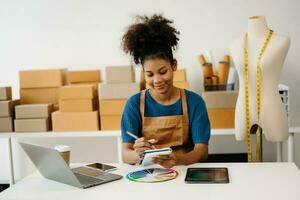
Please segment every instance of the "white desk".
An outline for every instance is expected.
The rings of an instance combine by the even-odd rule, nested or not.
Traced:
[[[300,196],[300,172],[294,163],[236,163],[226,164],[199,163],[188,167],[197,167],[215,167],[217,166],[228,167],[230,182],[229,184],[185,184],[184,179],[187,166],[178,166],[174,168],[179,171],[179,176],[175,179],[167,182],[157,183],[142,183],[132,182],[124,178],[120,180],[86,189],[81,189],[49,180],[42,177],[39,173],[35,173],[25,178],[0,194],[0,199],[7,200],[15,199],[34,200],[51,200],[55,199],[90,200],[96,199],[111,200],[152,200],[156,199],[185,200],[193,199],[214,200],[252,200],[256,199],[271,200],[299,200]],[[119,169],[114,172],[124,176],[129,172],[140,169],[140,167],[118,164]]]
[[[121,144],[122,146],[121,134],[119,130],[114,131],[106,131],[84,132],[56,132],[22,133],[1,133],[0,138],[7,138],[8,140],[9,163],[10,179],[10,185],[13,185],[15,181],[14,174],[13,158],[12,149],[12,144],[11,139],[14,138],[49,138],[53,137],[58,138],[66,138],[71,137],[69,138],[84,137],[116,137],[118,142],[118,156],[120,164],[121,162]],[[289,132],[290,134],[288,140],[288,162],[293,162],[294,154],[294,133],[300,133],[300,127],[290,127]],[[230,135],[232,136],[236,135],[234,129],[211,129],[211,135],[214,136]],[[277,143],[277,161],[280,162],[282,161],[282,143]]]

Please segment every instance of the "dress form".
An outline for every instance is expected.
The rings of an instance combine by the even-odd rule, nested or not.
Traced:
[[[268,141],[277,142],[286,140],[288,137],[288,123],[287,114],[278,92],[278,86],[280,75],[284,61],[290,45],[290,41],[289,37],[277,35],[276,32],[272,36],[260,62],[261,68],[261,92],[260,115],[258,120],[257,112],[256,93],[256,70],[258,55],[261,48],[269,32],[269,30],[265,17],[261,16],[248,18],[247,42],[249,71],[248,75],[249,79],[249,99],[250,121],[250,127],[256,124],[261,127],[265,136]],[[235,116],[235,132],[237,140],[246,140],[246,120],[245,89],[244,66],[244,36],[235,40],[230,47],[230,53],[237,70],[240,85],[239,88],[239,93],[236,105]]]

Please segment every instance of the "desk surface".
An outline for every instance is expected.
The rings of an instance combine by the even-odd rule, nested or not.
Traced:
[[[246,199],[282,200],[284,199],[295,200],[300,198],[300,172],[294,163],[221,163],[198,163],[187,167],[215,167],[217,166],[228,167],[230,180],[230,184],[188,184],[184,183],[184,179],[187,166],[176,166],[175,169],[179,171],[179,177],[171,181],[159,183],[142,183],[132,182],[124,178],[120,180],[86,189],[80,189],[43,178],[39,173],[35,173],[25,178],[0,194],[0,199],[10,200],[11,199],[41,199],[45,200],[52,199],[66,199],[81,200],[86,199],[90,200],[94,199],[113,200],[137,199],[142,200],[165,199],[176,200],[199,199],[210,199],[214,200],[223,199],[235,200]],[[140,167],[123,164],[117,164],[119,169],[114,172],[119,174],[124,175],[132,171],[140,169]]]
[[[28,132],[20,133],[16,132],[8,133],[2,133],[0,134],[0,138],[7,138],[9,137],[16,138],[33,137],[31,138],[50,137],[56,137],[54,138],[63,137],[119,137],[121,136],[121,132],[120,130],[116,130],[108,131],[98,130],[100,131],[82,131],[72,132],[74,131],[68,132],[56,132],[52,131],[44,132],[34,132],[32,133]],[[212,129],[211,131],[211,135],[234,135],[234,129]]]
[[[97,131],[82,131],[72,132],[74,131],[68,132],[55,132],[51,131],[47,132],[29,132],[19,133],[15,132],[9,133],[2,133],[0,134],[0,138],[10,138],[8,137],[15,138],[22,138],[26,137],[37,138],[45,137],[48,138],[53,137],[57,138],[61,137],[65,138],[72,137],[118,137],[122,136],[120,130],[116,130],[106,131],[101,130]],[[223,136],[230,135],[234,135],[235,133],[235,129],[231,128],[223,129],[211,129],[211,135],[225,135]],[[292,133],[300,133],[300,127],[289,127],[289,132]]]

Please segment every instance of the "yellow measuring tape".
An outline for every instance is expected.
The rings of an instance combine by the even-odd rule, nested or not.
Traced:
[[[246,114],[246,122],[247,140],[247,144],[248,162],[252,162],[252,152],[251,141],[250,124],[250,120],[249,99],[249,75],[248,77],[249,71],[248,60],[247,39],[247,34],[245,35],[244,44],[244,66],[245,88],[245,92]],[[274,31],[270,30],[264,42],[264,43],[259,52],[256,68],[256,93],[257,113],[257,117],[259,121],[260,110],[260,106],[261,86],[261,69],[260,62],[263,54],[272,36],[273,32]],[[261,133],[258,127],[256,135],[256,161],[259,162],[261,161],[261,137],[260,135]]]

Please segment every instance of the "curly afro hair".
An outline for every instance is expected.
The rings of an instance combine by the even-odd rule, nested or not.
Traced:
[[[176,50],[179,39],[178,37],[180,32],[175,29],[172,25],[173,21],[169,20],[165,18],[161,15],[154,15],[150,17],[144,16],[137,16],[137,22],[130,26],[125,34],[122,39],[122,47],[125,53],[129,53],[133,58],[136,64],[143,64],[146,59],[157,58],[167,59],[172,64],[174,60],[172,50]]]

